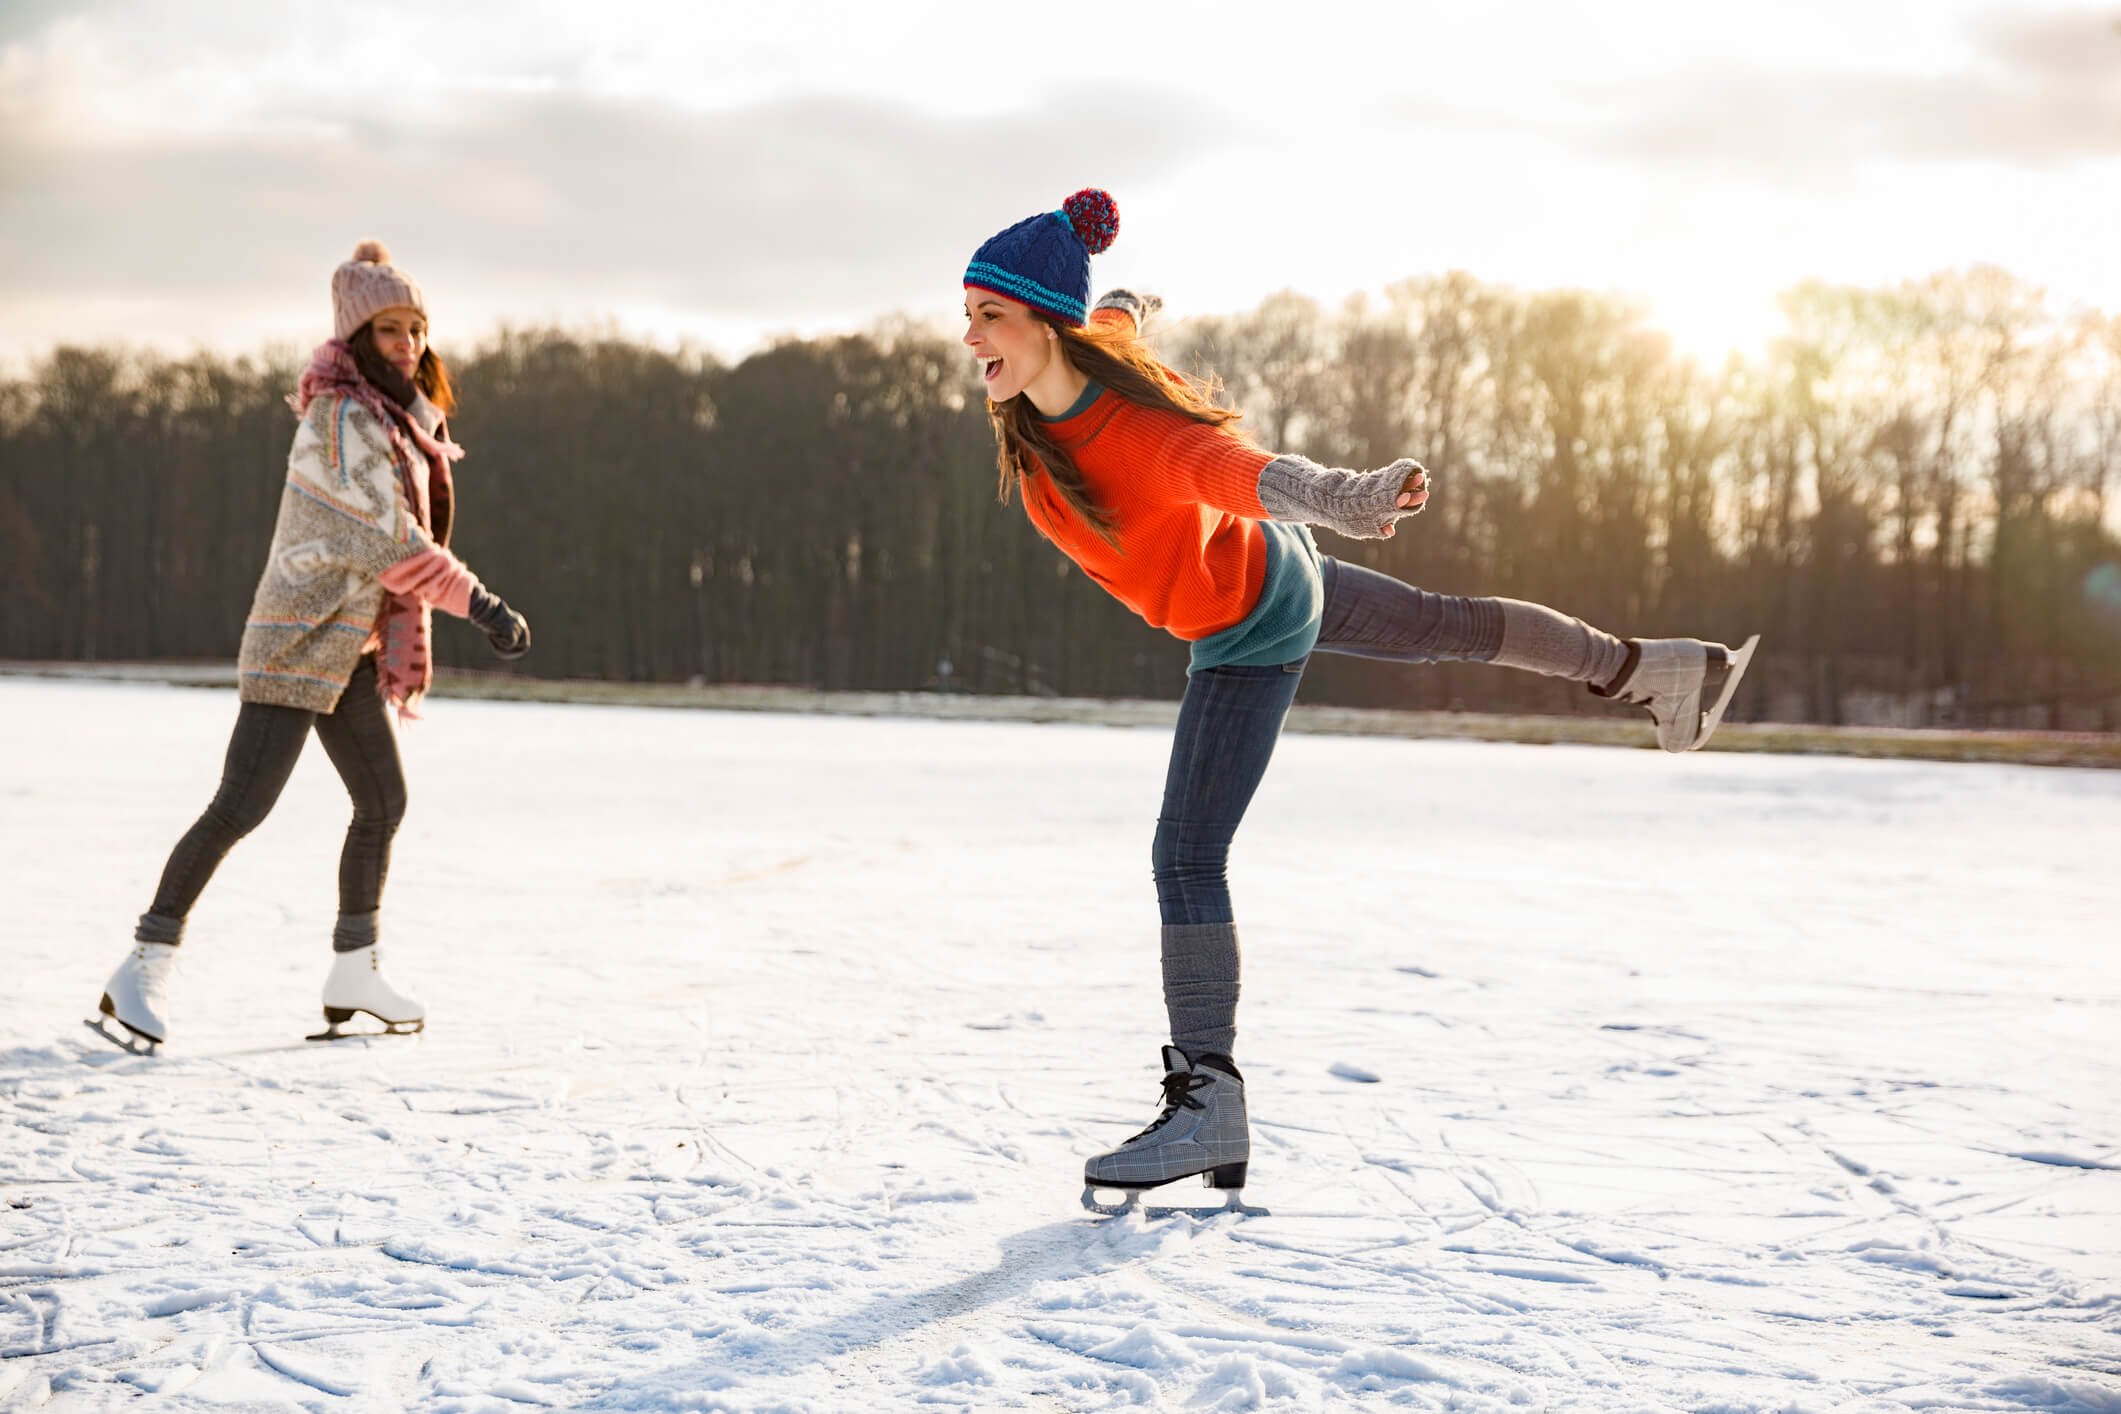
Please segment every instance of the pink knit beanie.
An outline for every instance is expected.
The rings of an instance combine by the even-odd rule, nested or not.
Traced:
[[[426,315],[423,293],[410,276],[391,264],[388,250],[377,240],[364,240],[356,246],[351,260],[338,266],[332,278],[335,339],[346,340],[380,311],[403,305]]]

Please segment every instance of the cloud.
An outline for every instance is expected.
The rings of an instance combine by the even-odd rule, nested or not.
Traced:
[[[58,21],[83,18],[85,14],[110,11],[118,7],[119,0],[32,0],[10,0],[9,4],[0,8],[0,45],[36,37]]]
[[[0,131],[0,226],[29,235],[0,267],[0,302],[72,290],[107,298],[238,300],[271,286],[311,291],[361,236],[381,235],[437,299],[521,309],[650,305],[795,320],[843,309],[896,307],[911,297],[952,301],[963,261],[981,238],[1093,181],[1119,189],[1152,182],[1230,137],[1231,125],[1175,104],[1160,110],[1142,95],[1083,93],[980,121],[945,119],[889,102],[793,98],[730,111],[696,112],[665,103],[546,93],[472,95],[417,123],[353,117],[118,142],[76,141],[51,128]]]
[[[1730,65],[1631,86],[1624,95],[1606,95],[1602,107],[1635,110],[1623,117],[1586,124],[1573,141],[1602,157],[1655,166],[1676,166],[1788,181],[1846,173],[1867,160],[1986,161],[2039,169],[2121,156],[2121,13],[2079,10],[1989,20],[1974,31],[1978,62],[1960,71],[1918,75],[1895,71],[1770,72]]]
[[[2109,99],[2121,92],[2121,7],[2015,15],[1988,20],[1975,31],[1983,47],[2015,75],[2030,82],[2088,88],[2102,88]]]
[[[1568,95],[1574,102],[1535,111],[1404,101],[1381,105],[1372,112],[1406,129],[1476,133],[1540,142],[1628,167],[1796,184],[1847,177],[1869,161],[1927,162],[1988,161],[2026,169],[2057,169],[2079,162],[2121,157],[2121,9],[2067,10],[1987,17],[1967,31],[1969,61],[1957,70],[1913,73],[1874,50],[1869,63],[1772,68],[1733,60],[1698,61],[1684,70],[1639,75],[1622,80],[1556,84],[1549,96]]]

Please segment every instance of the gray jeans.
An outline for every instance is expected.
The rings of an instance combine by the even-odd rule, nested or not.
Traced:
[[[1210,668],[1191,674],[1180,708],[1152,852],[1153,873],[1162,917],[1164,984],[1174,1043],[1190,1055],[1231,1052],[1238,989],[1239,953],[1227,878],[1227,860],[1232,841],[1269,762],[1308,659],[1277,666]],[[1444,595],[1423,590],[1368,569],[1327,558],[1323,562],[1324,609],[1317,651],[1402,662],[1481,661],[1599,683],[1618,671],[1626,653],[1621,641],[1548,608],[1509,599]]]
[[[1231,841],[1265,772],[1308,659],[1277,666],[1210,668],[1191,674],[1182,699],[1152,853],[1152,865],[1163,921],[1167,926],[1232,922],[1225,866]],[[1323,559],[1324,609],[1317,651],[1405,662],[1494,659],[1503,642],[1502,600],[1433,594],[1371,570],[1329,558]]]

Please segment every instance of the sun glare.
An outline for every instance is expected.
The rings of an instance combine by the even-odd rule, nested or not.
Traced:
[[[1750,359],[1761,356],[1786,326],[1776,304],[1774,291],[1750,282],[1704,280],[1682,282],[1644,292],[1649,302],[1648,324],[1670,335],[1675,350],[1709,367],[1719,366],[1733,354]]]

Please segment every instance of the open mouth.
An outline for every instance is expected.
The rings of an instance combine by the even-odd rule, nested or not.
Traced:
[[[984,380],[990,383],[996,379],[1003,364],[1003,359],[998,356],[982,357],[982,375]]]

